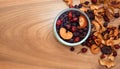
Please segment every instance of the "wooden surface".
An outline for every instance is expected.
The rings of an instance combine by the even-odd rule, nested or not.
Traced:
[[[55,38],[53,32],[53,22],[56,15],[62,10],[68,7],[66,5],[62,0],[0,0],[0,69],[107,69],[104,67],[100,66],[98,62],[99,57],[100,53],[99,55],[94,55],[89,52],[91,51],[89,51],[85,54],[77,54],[77,53],[81,48],[81,46],[79,46],[75,47],[75,52],[73,52],[69,51],[69,47],[63,45],[58,42]],[[118,52],[118,56],[116,58],[116,66],[111,69],[119,69],[120,65],[120,55]]]

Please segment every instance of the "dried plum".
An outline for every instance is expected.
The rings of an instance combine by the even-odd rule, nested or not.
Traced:
[[[106,46],[105,45],[101,48],[101,52],[104,54],[109,55],[112,53],[112,49],[111,46]]]

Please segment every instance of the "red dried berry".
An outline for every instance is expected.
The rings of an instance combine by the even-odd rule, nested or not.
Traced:
[[[87,52],[87,48],[82,48],[81,51],[82,53],[86,53]]]
[[[73,17],[72,12],[69,12],[68,16],[70,20],[71,18],[72,20],[72,15]]]
[[[74,42],[78,42],[80,39],[81,38],[77,37],[74,39]]]
[[[75,32],[77,29],[77,27],[73,26],[72,27],[72,32]]]
[[[115,13],[114,16],[116,18],[120,17],[119,16],[119,13]]]
[[[115,50],[116,49],[119,49],[120,47],[119,45],[114,45]]]
[[[71,46],[70,51],[74,51],[75,50],[73,46],[72,48]]]
[[[58,26],[60,26],[62,24],[62,20],[58,20],[56,24]]]
[[[97,0],[91,0],[92,3],[96,4],[97,2]]]
[[[66,26],[67,29],[70,29],[71,27],[70,23],[69,25],[68,23]]]
[[[101,59],[105,58],[105,55],[103,53],[100,57]]]
[[[76,17],[74,17],[73,20],[75,22],[79,19]]]
[[[113,53],[114,58],[115,57],[117,56],[117,52],[115,50]]]

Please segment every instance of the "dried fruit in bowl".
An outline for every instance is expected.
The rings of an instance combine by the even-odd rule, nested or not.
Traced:
[[[67,30],[64,28],[60,28],[60,35],[62,38],[67,40],[72,38],[73,37],[73,33],[69,31],[65,31]]]
[[[85,16],[81,15],[79,18],[79,22],[80,28],[84,28],[88,25],[87,20]]]

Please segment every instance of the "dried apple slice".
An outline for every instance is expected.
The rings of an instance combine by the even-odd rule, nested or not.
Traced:
[[[73,33],[69,31],[67,31],[67,33],[65,28],[60,28],[60,35],[62,38],[67,40],[72,38],[73,37]]]
[[[98,54],[100,52],[100,48],[96,45],[94,43],[91,47],[91,49],[90,49],[93,54]]]
[[[87,25],[87,20],[85,16],[81,15],[79,18],[79,22],[80,28],[85,28]]]

